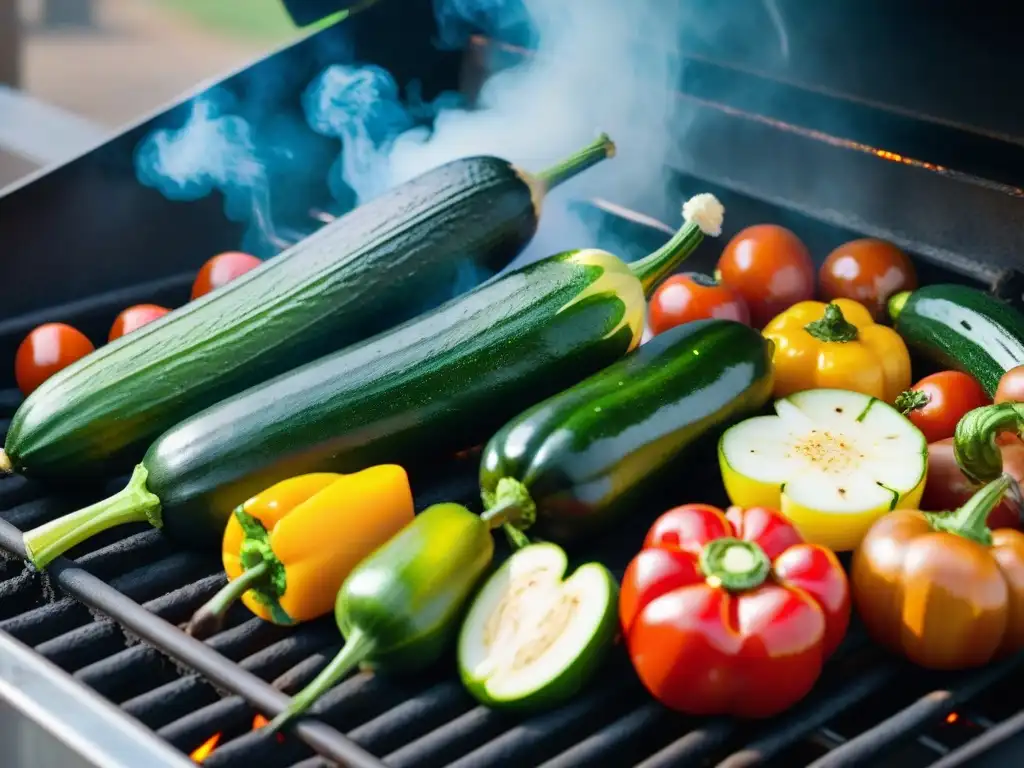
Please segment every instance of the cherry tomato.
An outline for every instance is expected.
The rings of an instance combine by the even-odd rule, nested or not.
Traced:
[[[650,302],[649,324],[653,334],[657,335],[673,327],[695,320],[710,318],[735,320],[750,325],[750,315],[746,304],[731,289],[698,272],[670,276],[656,291]]]
[[[915,289],[917,285],[916,271],[907,255],[890,243],[874,239],[860,239],[843,244],[832,251],[822,264],[819,273],[819,281],[823,298],[827,301],[837,298],[849,298],[865,305],[878,321],[887,317],[887,303],[890,297],[897,293]]]
[[[23,394],[28,395],[37,388],[49,377],[94,351],[94,346],[86,336],[72,326],[61,323],[47,323],[32,330],[18,347],[15,359],[15,376],[17,384]]]
[[[994,398],[994,403],[1011,402],[1024,402],[1024,366],[1018,366],[1007,371],[1000,380]]]
[[[720,280],[746,302],[754,325],[760,328],[777,315],[797,302],[812,299],[815,291],[815,272],[813,263],[806,247],[792,231],[776,225],[756,225],[739,232],[726,246],[718,262]]]
[[[170,310],[161,306],[150,304],[141,304],[127,308],[118,315],[113,324],[108,336],[108,340],[112,341],[139,328],[144,325],[167,314]]]
[[[952,437],[958,423],[964,414],[973,409],[991,403],[986,392],[973,377],[958,371],[943,371],[923,378],[896,399],[895,406],[909,418],[922,432],[929,443]]]
[[[256,257],[240,252],[226,252],[211,258],[203,265],[198,274],[192,288],[191,299],[196,299],[224,285],[260,265],[262,261]]]
[[[949,438],[928,445],[928,463],[926,480],[920,509],[936,512],[956,509],[968,500],[980,487],[970,482],[959,469],[954,454],[953,439]],[[1024,443],[1015,437],[1008,435],[999,440],[1003,463],[1003,469],[1020,483],[1024,483]],[[1004,498],[989,515],[988,524],[990,528],[1023,528],[1021,512],[1009,498]]]

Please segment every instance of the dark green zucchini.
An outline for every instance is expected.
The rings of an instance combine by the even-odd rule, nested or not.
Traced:
[[[699,439],[710,436],[760,409],[772,395],[772,342],[742,323],[725,320],[704,320],[683,324],[655,337],[622,360],[569,389],[534,406],[502,427],[485,446],[481,459],[480,484],[486,517],[494,526],[502,521],[550,540],[565,544],[604,531],[611,523],[639,509],[664,490],[678,484],[683,454]]]
[[[711,195],[702,195],[687,203],[685,226],[658,251],[629,266],[608,252],[590,249],[556,255],[501,276],[423,316],[224,401],[179,424],[158,438],[138,465],[126,489],[105,501],[47,524],[24,535],[28,555],[38,567],[97,532],[124,522],[148,521],[183,542],[215,544],[232,509],[258,491],[287,477],[314,471],[354,471],[377,463],[401,463],[477,445],[513,414],[603,368],[639,345],[644,323],[647,294],[697,246],[706,231],[719,234],[723,209]]]
[[[990,396],[994,395],[1000,379],[1008,369],[1024,364],[1024,317],[1015,309],[983,291],[962,285],[942,284],[926,286],[909,293],[898,294],[889,302],[895,328],[913,352],[944,367],[960,370],[976,378]]]
[[[130,467],[158,435],[178,422],[225,398],[436,307],[459,292],[470,289],[508,264],[530,240],[537,226],[541,202],[547,190],[614,153],[613,143],[605,136],[559,165],[534,177],[495,157],[473,157],[448,163],[395,188],[324,227],[319,232],[228,285],[100,349],[48,380],[21,405],[10,426],[0,464],[28,476],[67,480]]]

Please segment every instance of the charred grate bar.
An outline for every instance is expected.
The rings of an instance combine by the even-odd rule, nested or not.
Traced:
[[[19,528],[43,522],[90,498],[46,496],[34,483],[10,477],[0,482],[0,546],[9,556],[0,566],[0,629],[71,675],[186,756],[218,739],[202,764],[209,766],[387,766],[411,768],[516,764],[563,768],[593,764],[661,766],[695,763],[734,768],[757,765],[876,766],[958,765],[955,761],[1017,729],[1015,688],[1022,681],[1022,655],[968,674],[928,675],[884,655],[855,627],[812,695],[789,713],[768,723],[744,723],[726,718],[688,719],[669,712],[648,698],[621,655],[607,667],[600,683],[559,709],[522,720],[476,706],[447,668],[409,680],[358,674],[330,691],[306,720],[284,738],[254,729],[260,715],[273,716],[287,703],[286,695],[308,682],[340,647],[341,639],[329,618],[291,630],[271,626],[239,610],[232,613],[226,628],[203,644],[176,628],[225,581],[216,557],[177,550],[156,531],[135,528],[80,546],[76,560],[60,559],[44,576],[24,566]],[[476,480],[470,458],[434,485],[415,485],[420,508],[443,498],[471,501]],[[595,553],[619,573],[644,531],[641,523],[596,546]],[[607,204],[593,210],[624,236],[650,240],[665,236],[639,217],[621,218]],[[122,304],[123,295],[97,297],[71,313],[83,317],[111,317]],[[0,393],[0,418],[9,419],[20,398],[13,391]],[[706,262],[712,255],[704,251],[693,258]],[[697,183],[680,176],[681,187]]]

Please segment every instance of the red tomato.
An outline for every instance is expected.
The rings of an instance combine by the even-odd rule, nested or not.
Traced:
[[[674,327],[695,320],[710,318],[730,319],[750,325],[750,315],[745,303],[731,289],[698,272],[670,276],[657,290],[650,301],[649,325],[654,336]]]
[[[167,314],[170,310],[161,306],[150,304],[141,304],[127,308],[118,315],[113,324],[108,336],[108,341],[112,341],[141,327],[146,324]]]
[[[49,323],[37,327],[30,332],[18,347],[15,360],[15,373],[17,385],[23,394],[27,395],[36,389],[49,377],[94,351],[94,346],[86,336],[72,326],[61,323]]]
[[[240,252],[226,252],[213,257],[204,264],[198,274],[192,288],[191,299],[196,299],[224,285],[260,265],[262,261],[256,257]]]
[[[913,290],[918,286],[916,272],[909,258],[897,247],[884,241],[872,239],[860,239],[843,244],[830,253],[820,268],[819,279],[822,297],[827,301],[837,298],[848,298],[859,302],[871,311],[877,321],[887,317],[887,306],[889,298],[899,292]]]
[[[669,510],[654,523],[641,550],[624,573],[619,607],[628,653],[644,686],[664,705],[691,715],[733,715],[743,717],[768,717],[787,709],[806,695],[817,680],[825,660],[835,651],[846,632],[851,614],[848,581],[836,555],[823,547],[804,543],[796,529],[776,512],[763,508],[731,508],[725,513],[708,505],[692,504]]]
[[[952,437],[962,416],[975,408],[987,405],[991,402],[983,388],[973,377],[959,371],[943,371],[923,378],[896,399],[895,406],[909,418],[922,432],[929,443]]]
[[[1011,402],[1024,402],[1024,366],[1018,366],[1007,371],[1000,380],[994,398],[994,403]]]
[[[726,246],[718,262],[718,269],[721,281],[743,299],[747,305],[754,325],[760,328],[782,311],[800,301],[813,299],[815,291],[815,269],[807,248],[793,232],[777,225],[756,225],[739,232]]]
[[[981,486],[971,483],[960,470],[955,458],[952,438],[933,443],[928,446],[929,455],[926,481],[921,503],[921,509],[936,512],[954,510],[966,502]],[[1024,483],[1024,443],[1011,435],[1004,435],[998,440],[1003,461],[1003,469],[1020,483]],[[988,524],[990,528],[1022,528],[1022,513],[1009,498],[1004,498],[989,515]]]

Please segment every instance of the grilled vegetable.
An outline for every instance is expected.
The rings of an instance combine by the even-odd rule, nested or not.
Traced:
[[[963,416],[957,426],[954,438],[954,451],[957,462],[964,474],[975,483],[987,482],[996,479],[1003,473],[1003,460],[1000,438],[1006,433],[1012,433],[1019,437],[1024,437],[1024,403],[1003,402],[974,409]]]
[[[452,162],[397,187],[330,224],[311,237],[219,289],[113,343],[47,381],[16,413],[5,442],[6,461],[16,472],[65,480],[132,465],[161,432],[218,401],[423,312],[450,297],[453,285],[505,266],[533,235],[543,194],[550,188],[611,154],[612,143],[606,137],[541,175],[531,176],[494,157],[477,157]]]
[[[192,286],[191,299],[194,300],[224,286],[235,279],[261,265],[262,261],[256,257],[242,252],[225,252],[211,258],[200,269]]]
[[[754,328],[729,320],[702,320],[679,326],[653,338],[626,358],[581,383],[529,409],[502,427],[485,446],[480,469],[480,485],[487,519],[534,531],[542,537],[565,543],[602,530],[619,517],[636,511],[639,505],[677,482],[680,459],[695,441],[760,408],[768,399],[771,387],[771,345]]]
[[[985,522],[991,510],[1016,483],[1005,474],[978,491],[967,503],[952,513],[932,514],[903,508],[881,518],[872,526],[854,555],[851,572],[854,600],[867,631],[876,641],[921,666],[941,670],[956,670],[974,667],[1024,649],[1024,618],[1019,609],[1024,603],[1024,533],[1011,529],[991,530]]]
[[[994,395],[1002,376],[1010,369],[1024,363],[1024,316],[1008,305],[977,289],[958,285],[930,285],[908,293],[896,294],[889,303],[890,313],[894,320],[894,326],[911,350],[946,368],[953,368],[970,374],[983,386],[989,396]]]
[[[859,302],[870,312],[878,323],[886,317],[887,302],[895,293],[916,289],[918,283],[914,266],[905,253],[890,243],[875,239],[858,239],[841,245],[830,253],[819,270],[819,281],[822,296],[827,302],[839,298],[847,298]]]
[[[378,465],[350,475],[319,473],[302,475],[279,482],[237,507],[226,525],[222,556],[229,583],[195,614],[188,628],[191,634],[204,637],[217,631],[228,608],[239,598],[256,616],[276,624],[289,625],[314,619],[330,611],[342,582],[357,564],[414,519],[413,497],[405,470],[397,465]]]
[[[923,511],[941,511],[955,509],[965,503],[982,487],[967,478],[957,464],[952,437],[928,445],[928,471],[920,506]],[[990,528],[1024,528],[1024,511],[1013,498],[1007,496],[990,511],[987,521]],[[1024,444],[1017,437],[1000,442],[1003,473],[1011,476],[1019,483],[1024,483]]]
[[[960,419],[970,410],[987,404],[992,401],[973,377],[959,371],[942,371],[925,377],[897,397],[894,403],[895,407],[920,429],[929,443],[951,438]]]
[[[72,326],[61,323],[46,323],[33,329],[20,344],[17,350],[15,360],[15,378],[21,392],[26,395],[30,394],[48,379],[77,361],[93,353],[94,347],[91,341],[83,334]]]
[[[28,555],[38,567],[100,530],[126,522],[148,521],[184,543],[202,544],[219,536],[233,507],[268,485],[302,472],[352,471],[376,464],[415,460],[427,445],[434,454],[478,445],[509,416],[619,359],[640,342],[646,294],[700,243],[703,235],[696,221],[712,216],[703,226],[718,231],[722,210],[712,196],[700,196],[686,204],[692,220],[658,251],[630,266],[605,251],[588,250],[565,253],[526,266],[497,279],[419,319],[327,357],[225,401],[167,431],[151,447],[124,491],[102,502],[31,531],[24,536]]]
[[[122,311],[114,321],[108,335],[108,341],[113,341],[169,313],[169,309],[154,304],[142,304],[132,306]]]
[[[733,320],[750,325],[749,311],[743,300],[729,288],[700,273],[688,273],[670,276],[656,291],[650,302],[648,322],[652,335],[657,335],[671,328],[691,321],[712,318]]]
[[[577,693],[596,671],[610,649],[617,633],[617,584],[608,569],[595,561],[581,566],[565,579],[568,563],[564,551],[551,543],[528,545],[516,551],[485,584],[473,602],[462,626],[458,647],[459,673],[468,690],[478,701],[492,708],[524,710],[555,706]]]
[[[1024,402],[1024,366],[1018,366],[1006,372],[1001,378],[994,396],[994,403],[1011,402]]]
[[[358,665],[366,663],[375,668],[397,671],[423,669],[436,662],[456,635],[465,604],[493,557],[493,539],[485,521],[458,504],[439,504],[424,510],[415,520],[356,567],[340,587],[335,605],[335,619],[347,643],[331,663],[293,699],[289,707],[269,724],[275,731],[306,711],[324,693]]]
[[[720,281],[743,299],[749,309],[753,325],[760,329],[772,318],[795,303],[812,299],[815,291],[815,269],[807,248],[793,232],[777,225],[757,225],[746,228],[733,237],[726,246],[718,262],[716,273]]]
[[[778,509],[795,524],[806,540],[840,551],[852,550],[876,518],[897,507],[916,507],[920,500],[926,475],[927,446],[922,433],[890,405],[860,393],[822,389],[801,392],[775,402],[776,415],[753,417],[727,430],[719,442],[719,458],[725,489],[732,503],[743,507],[762,506]]]
[[[797,530],[776,511],[760,508],[721,510],[699,503],[668,510],[650,529],[641,552],[632,561],[624,574],[620,603],[620,615],[630,656],[643,685],[666,706],[691,715],[733,715],[741,717],[767,717],[781,712],[802,699],[811,690],[824,664],[843,640],[851,616],[847,577],[834,552],[803,542]]]
[[[796,304],[776,317],[765,326],[763,335],[775,342],[775,397],[784,397],[803,390],[836,387],[862,393],[891,403],[911,384],[911,363],[908,351],[898,334],[889,328],[875,323],[870,314],[863,306],[849,299],[839,299],[829,304],[808,301]]]

